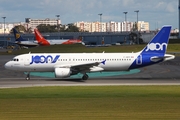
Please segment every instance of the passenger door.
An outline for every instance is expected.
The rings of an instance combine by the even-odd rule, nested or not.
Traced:
[[[30,54],[26,55],[26,57],[24,59],[24,64],[25,66],[29,66],[30,64]]]

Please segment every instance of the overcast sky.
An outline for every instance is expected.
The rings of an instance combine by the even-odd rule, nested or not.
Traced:
[[[122,12],[127,12],[127,20],[133,22],[137,21],[137,13],[133,12],[136,10],[139,10],[138,17],[140,21],[150,22],[150,29],[152,30],[156,28],[160,28],[164,25],[172,25],[174,29],[179,27],[178,18],[178,0],[0,0],[0,16],[2,17],[6,16],[6,22],[25,22],[25,18],[39,19],[52,18],[57,18],[56,15],[60,15],[60,17],[62,24],[66,24],[81,21],[85,21],[89,22],[100,21],[99,13],[102,13],[102,22],[108,22],[110,21],[121,22],[125,20],[125,14]],[[0,22],[3,22],[3,19],[0,19]]]

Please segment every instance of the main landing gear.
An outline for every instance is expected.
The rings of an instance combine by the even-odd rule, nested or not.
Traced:
[[[26,80],[30,80],[30,74],[31,73],[27,72]]]
[[[86,80],[90,77],[85,73],[82,78],[82,80]]]

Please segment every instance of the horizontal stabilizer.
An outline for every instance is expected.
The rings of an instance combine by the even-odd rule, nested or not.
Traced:
[[[170,60],[175,58],[175,56],[174,55],[166,54],[162,57],[158,57],[158,56],[151,57],[151,61],[154,62],[165,61]]]

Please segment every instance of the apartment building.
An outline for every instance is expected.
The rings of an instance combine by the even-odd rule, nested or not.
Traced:
[[[118,32],[131,31],[134,23],[132,22],[127,21],[119,22],[112,21],[108,22],[98,22],[100,21],[92,22],[88,22],[80,21],[82,22],[77,22],[73,24],[78,27],[80,30],[80,31],[97,32]],[[7,23],[6,22],[5,27],[3,23],[0,23],[0,32],[1,34],[5,32],[7,35],[11,29],[17,25],[21,25],[25,26],[26,29],[31,27],[32,31],[39,25],[42,24],[48,25],[46,24],[53,25],[61,24],[61,20],[53,19],[48,19],[50,18],[44,19],[37,19],[25,18],[25,23],[21,22],[17,23]],[[147,22],[142,21],[138,21],[138,31],[149,31],[149,23]]]
[[[101,23],[97,21],[98,22],[86,22],[80,21],[82,22],[77,22],[73,24],[78,27],[80,30],[81,31],[96,32],[106,32],[106,23],[104,22]]]
[[[138,31],[149,31],[149,23],[144,21],[138,21]]]
[[[112,21],[105,23],[107,22],[101,22],[101,23],[97,21],[98,22],[86,22],[80,21],[82,22],[76,22],[74,25],[78,27],[80,30],[81,31],[96,32],[118,32],[131,31],[133,27],[133,24],[135,23],[127,21],[122,22],[118,22]],[[140,26],[143,26],[141,27],[142,31],[147,30],[145,31],[149,30],[149,25],[147,24],[146,26],[145,22],[143,23],[142,21],[141,24],[139,23]]]

